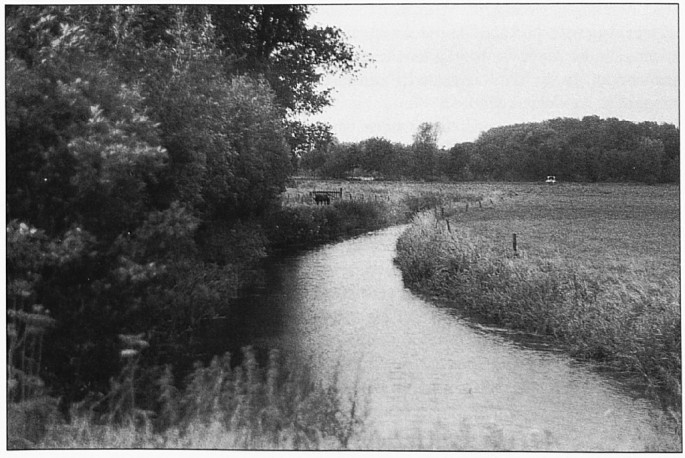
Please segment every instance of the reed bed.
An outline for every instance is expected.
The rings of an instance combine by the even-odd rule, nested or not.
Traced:
[[[604,269],[568,258],[548,247],[540,253],[514,252],[477,233],[473,228],[456,224],[448,231],[445,223],[430,212],[416,217],[412,224],[398,241],[396,262],[407,284],[416,291],[440,298],[468,313],[498,324],[534,333],[551,336],[568,348],[571,354],[604,362],[618,368],[640,373],[651,386],[666,393],[672,404],[680,397],[680,286],[677,277],[655,277],[649,272],[627,263],[619,265],[612,260],[612,268]]]
[[[65,448],[106,449],[154,448],[159,449],[299,449],[346,449],[352,444],[363,423],[364,415],[360,401],[351,395],[345,397],[340,393],[335,379],[325,383],[315,380],[305,366],[290,366],[279,357],[278,351],[271,351],[267,364],[260,368],[252,350],[247,348],[241,365],[232,368],[229,355],[214,358],[208,366],[198,366],[188,379],[184,389],[176,389],[169,367],[157,380],[157,405],[154,411],[141,410],[124,395],[131,389],[132,380],[124,374],[121,382],[108,396],[110,403],[105,415],[96,416],[94,405],[73,408],[71,422],[51,424],[41,442],[31,447],[18,448],[61,449]]]

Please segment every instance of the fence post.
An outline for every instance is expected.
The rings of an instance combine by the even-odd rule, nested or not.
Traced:
[[[446,219],[447,227],[449,233],[451,233],[450,223],[449,219]]]
[[[513,239],[512,237],[513,246],[513,250],[516,255],[518,254],[517,251],[517,237],[516,233],[513,233]]]

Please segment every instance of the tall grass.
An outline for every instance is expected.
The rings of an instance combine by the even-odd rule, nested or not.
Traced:
[[[317,206],[309,205],[285,206],[272,212],[265,220],[265,232],[273,248],[282,248],[330,242],[378,229],[400,222],[399,218],[391,205],[386,202],[364,201],[344,201],[334,201],[332,205]]]
[[[398,241],[396,262],[406,283],[415,290],[441,298],[467,312],[508,327],[551,336],[568,347],[572,355],[605,362],[622,369],[642,374],[651,386],[667,394],[671,403],[678,403],[681,394],[680,377],[680,293],[677,279],[656,279],[647,273],[624,264],[613,269],[597,270],[578,261],[553,256],[517,255],[476,234],[471,228],[459,226],[448,231],[444,222],[438,220],[431,214],[423,214],[416,217],[413,223]]]
[[[51,425],[37,448],[173,448],[198,449],[346,449],[358,433],[363,422],[362,410],[357,398],[344,399],[339,391],[335,380],[326,385],[316,380],[304,366],[289,368],[276,351],[272,351],[264,368],[259,366],[251,349],[246,348],[242,365],[231,367],[230,355],[214,358],[208,366],[198,366],[189,378],[184,389],[177,389],[168,366],[157,382],[158,406],[154,411],[143,411],[125,402],[119,403],[104,416],[95,416],[93,407],[74,409],[71,422]],[[118,390],[125,391],[130,387],[124,382]],[[121,399],[120,393],[110,393],[109,397]],[[128,375],[122,374],[123,380],[127,380]],[[120,415],[111,415],[118,409]]]

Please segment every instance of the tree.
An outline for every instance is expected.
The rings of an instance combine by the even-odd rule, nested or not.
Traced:
[[[361,152],[361,167],[368,172],[374,174],[386,177],[394,176],[396,172],[395,167],[399,164],[396,164],[398,158],[391,142],[383,138],[374,137],[360,142]]]
[[[413,175],[418,178],[430,179],[436,174],[436,156],[438,149],[437,142],[439,135],[439,124],[426,122],[419,125],[417,131],[414,135],[412,149],[414,154]]]
[[[109,379],[118,368],[117,334],[146,332],[152,337],[158,357],[188,343],[188,328],[223,305],[240,284],[239,274],[262,255],[264,243],[256,224],[235,222],[261,213],[282,190],[291,166],[284,122],[286,111],[267,79],[257,68],[239,70],[240,57],[225,51],[208,8],[171,5],[117,6],[56,6],[8,7],[6,29],[7,220],[13,243],[8,247],[15,301],[14,318],[49,308],[56,325],[51,329],[40,374],[60,386],[66,401],[107,388]],[[224,249],[208,254],[208,246],[247,246],[246,250]],[[292,107],[316,105],[315,101],[298,101],[295,93]],[[285,37],[295,29],[280,27],[275,36]],[[236,227],[249,227],[234,237],[230,229]],[[307,61],[325,66],[325,58]],[[271,59],[286,40],[271,51]],[[312,92],[319,80],[311,79]],[[236,237],[249,240],[236,244]],[[329,48],[329,57],[338,51]]]
[[[473,147],[473,143],[467,143],[455,144],[448,152],[448,156],[446,170],[449,177],[454,180],[468,180],[472,178],[469,168],[469,164],[471,161],[471,154]]]
[[[214,5],[194,8],[206,8],[217,28],[218,47],[236,58],[232,65],[232,71],[253,75],[262,75],[275,91],[278,104],[295,113],[303,112],[315,113],[331,103],[331,89],[319,87],[326,73],[354,73],[366,66],[366,60],[362,60],[359,51],[346,42],[342,31],[334,27],[309,27],[306,22],[310,12],[310,5]]]
[[[286,136],[290,148],[292,165],[294,169],[299,168],[301,161],[308,156],[314,155],[318,152],[325,152],[334,140],[334,136],[332,132],[332,127],[330,124],[319,122],[309,124],[294,120],[286,121]],[[315,170],[319,166],[314,166]]]

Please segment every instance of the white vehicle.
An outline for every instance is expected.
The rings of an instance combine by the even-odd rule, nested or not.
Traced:
[[[549,184],[553,184],[556,183],[556,177],[554,176],[547,176],[547,179],[544,181]]]

